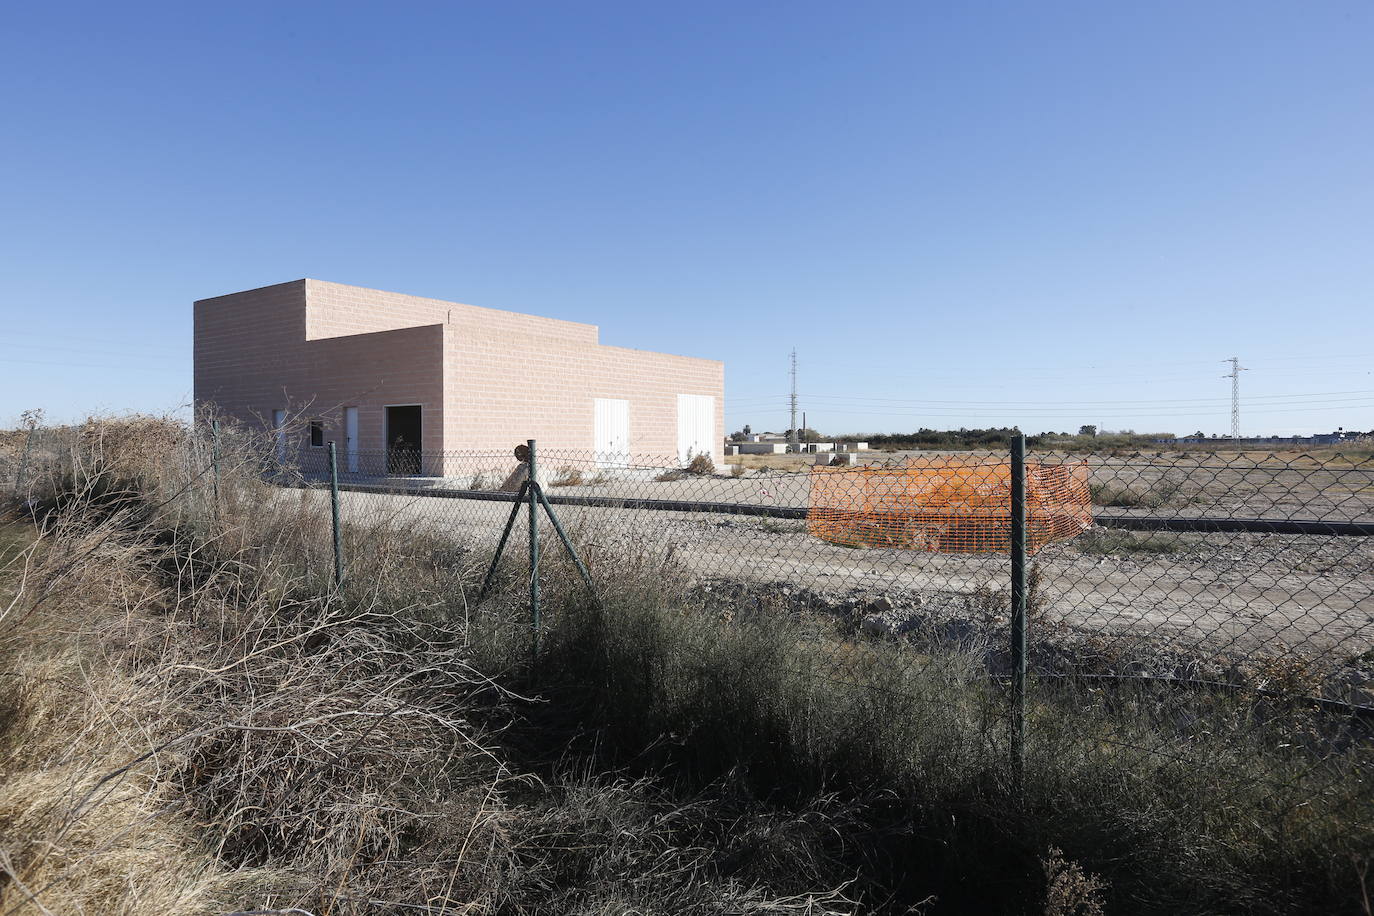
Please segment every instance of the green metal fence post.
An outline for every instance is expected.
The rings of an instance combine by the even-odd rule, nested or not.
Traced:
[[[329,444],[329,465],[330,473],[334,563],[334,580],[336,589],[341,589],[344,576],[344,570],[342,553],[338,478],[336,445],[332,440]]]
[[[532,638],[532,651],[537,653],[539,645],[540,613],[538,518],[538,496],[539,486],[537,480],[536,440],[530,438],[527,442],[528,452],[528,498],[530,569],[530,599]]]
[[[1019,433],[1011,439],[1010,460],[1011,512],[1010,527],[1011,579],[1011,659],[1012,663],[1011,738],[1013,786],[1018,795],[1021,791],[1024,767],[1026,726],[1025,719],[1025,696],[1027,665],[1027,616],[1025,436]]]
[[[479,603],[486,597],[494,580],[497,569],[513,527],[515,520],[524,501],[529,484],[527,479],[521,486],[514,499],[512,507],[497,547],[484,579],[477,599]]]
[[[563,527],[557,515],[541,487],[537,492],[539,500],[543,505],[546,513],[569,555],[573,561],[584,583],[600,607],[601,601],[588,569],[578,554],[570,538]]]

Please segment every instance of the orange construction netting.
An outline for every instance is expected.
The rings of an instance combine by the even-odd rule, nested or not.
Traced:
[[[812,468],[808,529],[813,536],[844,546],[884,547],[943,552],[989,552],[1010,550],[1010,463],[1007,459],[981,456],[932,456],[910,459],[903,465],[848,468],[823,466]],[[1032,552],[1051,542],[1073,538],[1093,524],[1087,463],[1046,464],[1026,462],[1027,550]]]

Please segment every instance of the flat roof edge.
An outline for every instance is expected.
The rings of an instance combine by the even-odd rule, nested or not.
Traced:
[[[428,296],[343,283],[315,278],[304,278],[301,282],[307,283],[307,290],[310,284],[315,284],[389,295],[398,295],[447,305],[518,316],[578,326],[600,332],[600,326],[593,323],[562,318],[558,318],[510,309],[502,309]]]
[[[299,284],[304,288],[309,278],[300,278],[293,280],[285,281],[262,286],[194,300],[192,305],[197,305],[237,296],[269,290],[280,287],[288,287]]]

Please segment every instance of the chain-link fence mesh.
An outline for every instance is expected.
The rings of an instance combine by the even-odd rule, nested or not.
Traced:
[[[1027,460],[1027,671],[1025,755],[1099,757],[1107,771],[1229,781],[1255,804],[1311,805],[1315,797],[1338,799],[1352,818],[1369,813],[1370,722],[1374,722],[1374,460],[1336,455],[1258,455],[1194,452],[1150,455],[1030,455]],[[676,590],[704,647],[743,621],[787,617],[808,675],[889,691],[975,691],[975,717],[1011,720],[1005,686],[1018,662],[1012,643],[1009,456],[1005,454],[879,456],[866,466],[748,470],[735,466],[694,474],[659,459],[601,460],[594,453],[539,452],[537,477],[595,577],[615,577],[630,566],[656,569]],[[344,520],[364,524],[423,525],[479,553],[495,545],[525,470],[511,455],[450,453],[409,456],[356,455],[340,471]],[[996,726],[981,736],[1012,753],[1013,740]],[[321,479],[318,460],[305,476]]]
[[[1374,705],[1374,459],[1336,455],[1254,455],[1197,452],[1153,455],[1030,455],[1027,464],[1031,674],[1067,678],[1130,678],[1294,694],[1359,708]],[[943,632],[956,642],[987,641],[987,674],[1006,674],[1004,628],[1008,615],[1009,457],[1005,454],[878,456],[868,466],[747,470],[735,465],[694,474],[658,458],[600,460],[594,453],[539,450],[537,475],[550,502],[591,564],[613,569],[618,554],[657,555],[681,572],[696,596],[726,592],[732,601],[779,601],[796,610],[829,614],[858,632],[904,644],[912,633]],[[494,546],[526,471],[510,453],[341,454],[338,474],[344,523],[425,526],[477,551]],[[315,449],[295,462],[304,486],[325,482],[326,452]]]
[[[1197,655],[1165,667],[1162,654],[1149,673],[1234,678],[1241,662],[1303,657],[1319,672],[1347,671],[1339,686],[1325,678],[1321,688],[1343,702],[1369,701],[1357,676],[1374,639],[1374,541],[1374,458],[1185,453],[1148,456],[1031,455],[1028,459],[1028,525],[1033,615],[1043,631],[1069,630],[1111,639],[1125,659],[1130,645]],[[601,461],[593,454],[539,450],[539,477],[546,495],[586,551],[610,554],[621,548],[662,552],[702,584],[717,580],[760,592],[810,592],[815,604],[834,610],[876,607],[899,631],[930,615],[993,608],[985,590],[1005,591],[1008,578],[1008,457],[1004,454],[909,456],[857,468],[805,467],[795,471],[724,469],[695,474],[654,459]],[[345,522],[391,521],[429,525],[475,548],[494,544],[525,474],[523,464],[508,454],[449,452],[398,457],[365,453],[338,457]],[[327,453],[317,449],[291,461],[300,486],[323,485],[327,478]]]
[[[1282,842],[1282,830],[1307,816],[1369,826],[1374,714],[1374,462],[1368,456],[1193,453],[1092,456],[1090,485],[1096,524],[1077,538],[1045,547],[1032,556],[1030,623],[1031,721],[1027,743],[1033,751],[1126,759],[1137,774],[1156,771],[1168,762],[1182,766],[1173,770],[1223,786]],[[1070,734],[1054,722],[1064,708],[1074,708],[1079,729]],[[1036,456],[1040,462],[1082,460],[1071,456]]]

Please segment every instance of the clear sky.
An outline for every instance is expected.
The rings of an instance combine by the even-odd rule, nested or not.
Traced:
[[[802,2],[234,3],[10,4],[0,28],[0,422],[35,406],[62,420],[93,410],[169,410],[190,400],[192,300],[306,276],[600,324],[603,342],[725,360],[728,427],[785,428],[789,349],[799,351],[801,400],[811,425],[829,433],[995,425],[1221,432],[1229,430],[1228,356],[1242,358],[1243,432],[1256,435],[1374,427],[1374,10],[1369,0],[1109,3]]]

